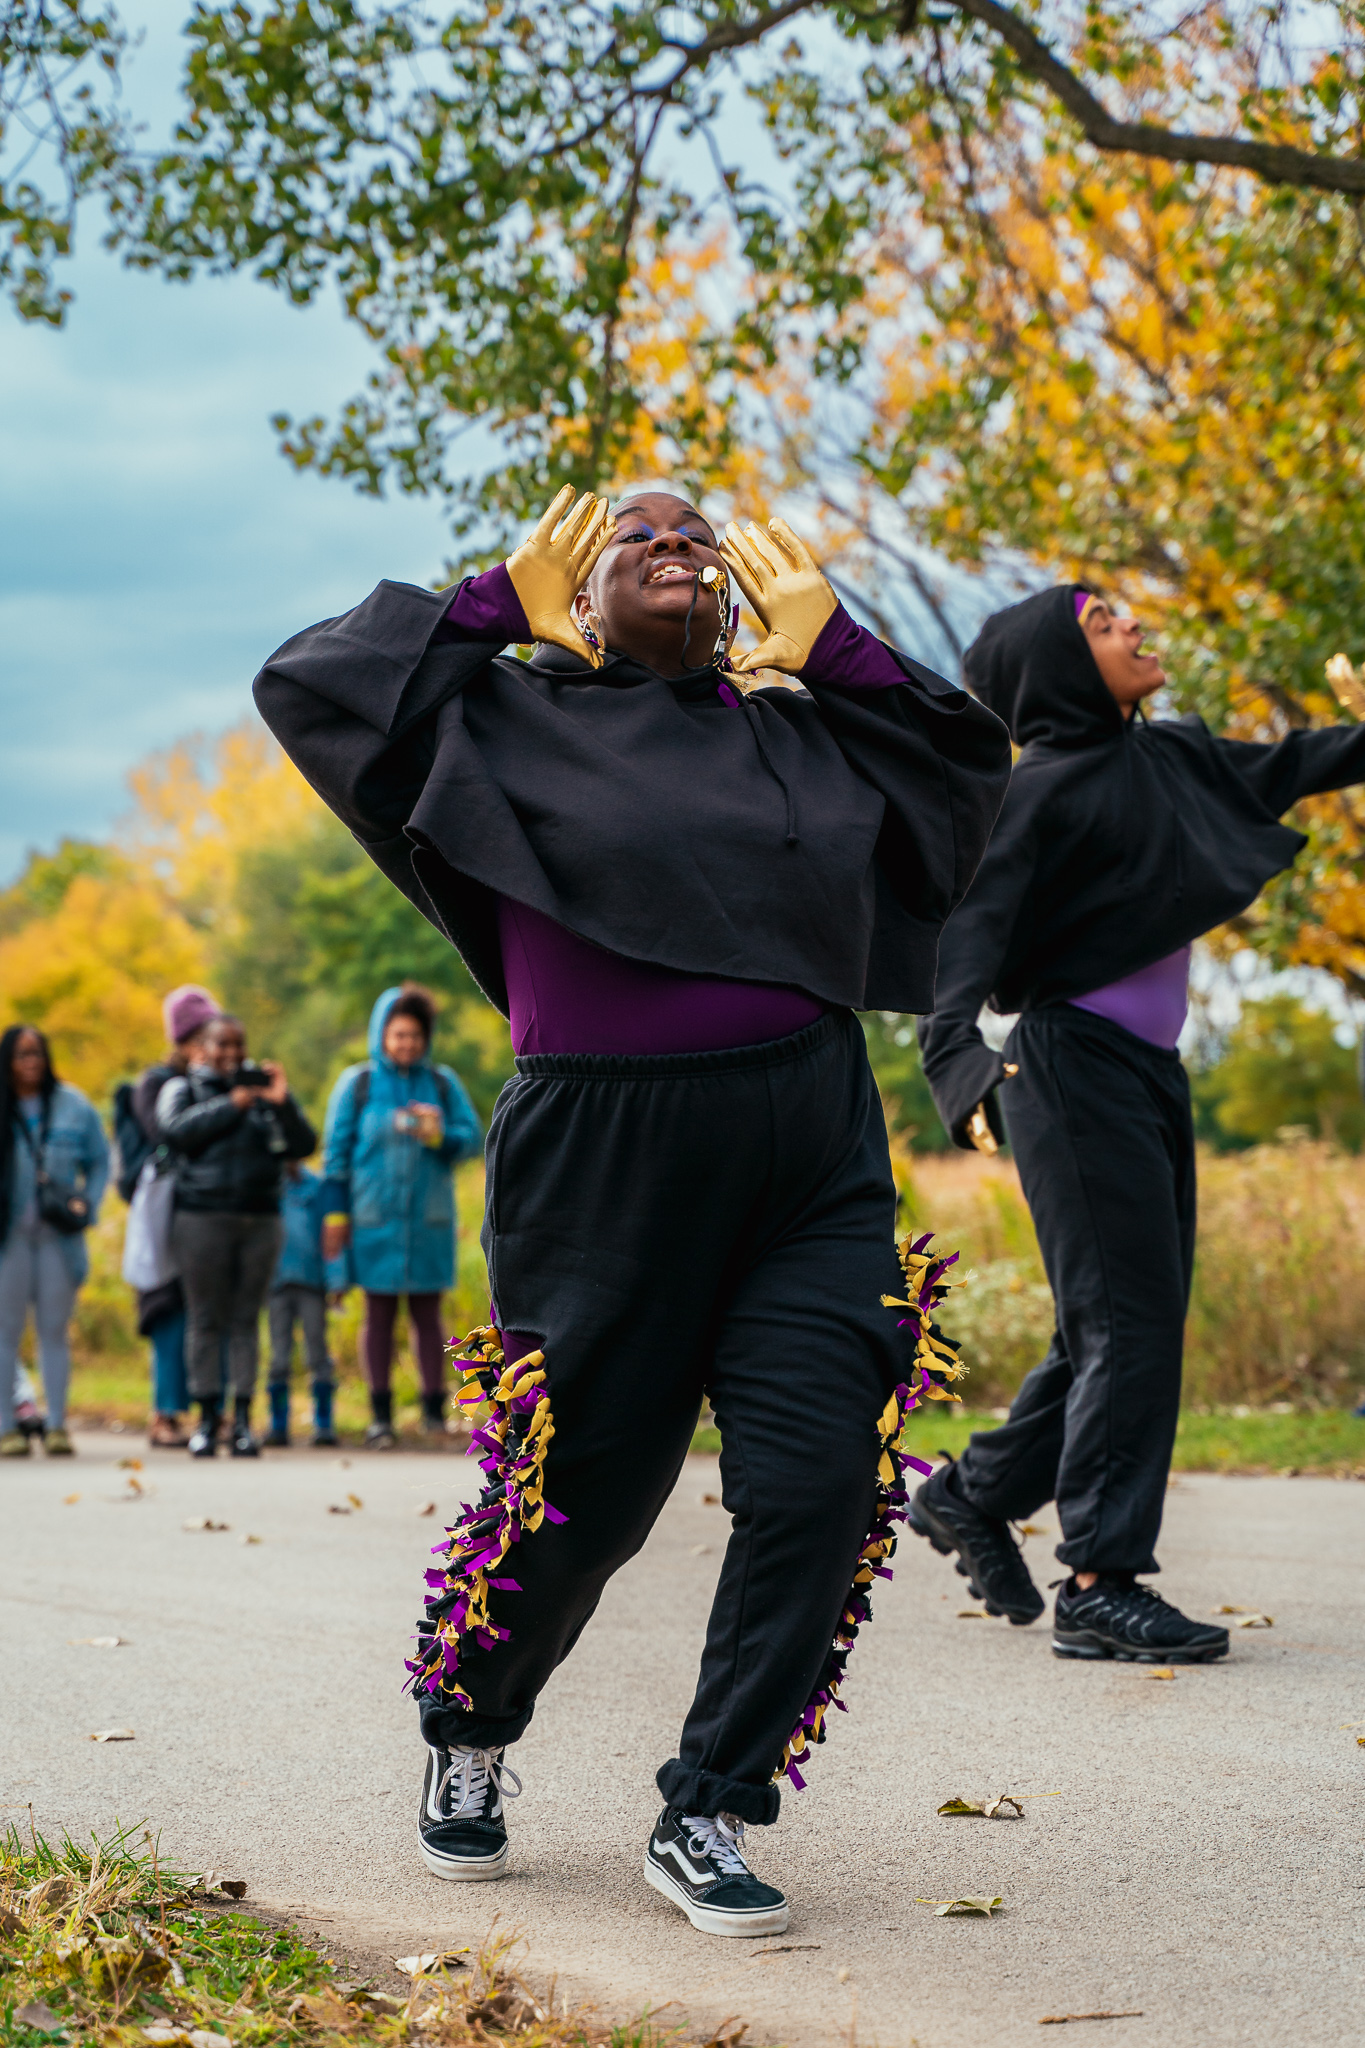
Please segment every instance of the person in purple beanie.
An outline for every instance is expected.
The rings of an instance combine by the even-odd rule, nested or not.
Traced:
[[[989,618],[963,661],[967,682],[1004,719],[1021,750],[987,855],[942,940],[937,1007],[919,1026],[925,1073],[946,1129],[959,1146],[993,1152],[1007,1129],[1055,1298],[1056,1330],[1047,1355],[1022,1383],[1006,1423],[973,1436],[959,1461],[944,1463],[913,1496],[908,1521],[963,1573],[990,1610],[1027,1625],[1045,1609],[1008,1526],[1055,1499],[1062,1537],[1052,1648],[1062,1658],[1201,1663],[1227,1654],[1227,1629],[1188,1618],[1139,1579],[1159,1569],[1155,1552],[1178,1416],[1184,1332],[1195,1250],[1195,1152],[1188,1080],[1179,1055],[1192,940],[1244,910],[1308,842],[1279,820],[1303,796],[1365,781],[1365,725],[1296,731],[1275,744],[1213,736],[1198,717],[1148,720],[1140,707],[1167,679],[1137,620],[1120,617],[1100,596],[1070,583],[1037,594]],[[1019,1019],[1001,1052],[985,1043],[978,1021],[984,1004]]]
[[[198,984],[183,984],[168,992],[161,1004],[167,1048],[165,1057],[143,1071],[128,1091],[128,1106],[143,1140],[135,1159],[123,1161],[119,1191],[131,1203],[141,1165],[146,1157],[156,1153],[163,1143],[156,1112],[157,1100],[168,1082],[185,1074],[199,1047],[206,1026],[222,1012],[211,992]],[[177,1276],[138,1294],[138,1330],[152,1346],[152,1410],[147,1439],[152,1447],[185,1448],[190,1432],[182,1419],[189,1406],[186,1358],[186,1306],[182,1282]],[[121,1106],[116,1095],[116,1120]]]
[[[486,995],[510,1021],[518,1071],[499,1096],[489,1137],[484,1245],[493,1299],[490,1323],[458,1347],[486,1487],[438,1545],[411,1670],[427,1755],[417,1826],[423,1860],[443,1879],[496,1879],[508,1866],[504,1802],[521,1788],[505,1759],[615,1571],[640,1548],[680,1474],[705,1395],[721,1429],[723,1497],[733,1523],[680,1751],[657,1772],[665,1805],[644,1852],[645,1879],[705,1933],[748,1936],[785,1927],[787,1900],[748,1868],[744,1825],[770,1823],[833,1704],[874,1577],[885,1575],[905,1497],[898,1440],[906,1410],[957,1365],[931,1322],[946,1263],[907,1241],[898,1260],[886,1131],[856,1008],[930,1009],[938,934],[980,860],[1009,772],[1005,728],[969,695],[858,629],[789,527],[716,530],[686,498],[649,487],[616,507],[565,490],[509,561],[449,592],[385,582],[356,609],[287,641],[256,678],[256,703],[285,748],[385,872],[456,945]],[[767,629],[761,646],[733,665],[734,581]],[[803,689],[752,687],[764,667],[801,678]],[[530,662],[503,653],[507,643],[540,643]]]

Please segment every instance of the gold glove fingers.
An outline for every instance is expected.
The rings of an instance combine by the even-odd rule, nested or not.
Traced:
[[[734,665],[742,673],[762,667],[773,667],[788,673],[799,673],[807,661],[823,627],[837,607],[837,597],[803,542],[783,520],[773,519],[765,535],[751,522],[745,530],[730,522],[719,551],[767,631],[765,641]]]
[[[532,637],[539,642],[558,644],[600,668],[604,656],[584,638],[570,612],[574,597],[586,582],[599,557],[614,535],[617,527],[608,514],[607,501],[587,492],[574,504],[574,487],[566,484],[542,516],[530,536],[508,558],[505,566],[526,614]]]

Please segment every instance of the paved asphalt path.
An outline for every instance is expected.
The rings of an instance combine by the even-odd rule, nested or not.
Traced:
[[[297,1452],[209,1467],[114,1436],[87,1436],[75,1461],[0,1466],[0,1798],[33,1806],[41,1828],[83,1834],[119,1818],[158,1825],[169,1857],[247,1879],[250,1900],[295,1914],[354,1962],[480,1939],[495,1916],[524,1932],[533,1982],[551,1976],[621,2019],[665,2002],[694,2029],[741,2015],[755,2043],[862,2043],[864,2048],[1008,2048],[1038,2040],[1043,2015],[1139,2009],[1142,2017],[1076,2026],[1077,2036],[1120,2045],[1360,2043],[1365,1886],[1360,1846],[1365,1722],[1365,1486],[1322,1480],[1182,1477],[1169,1493],[1163,1586],[1199,1615],[1224,1602],[1274,1615],[1274,1629],[1237,1631],[1227,1663],[1155,1681],[1133,1666],[1067,1664],[1050,1656],[1048,1630],[958,1616],[969,1601],[948,1564],[909,1537],[852,1659],[849,1704],[774,1830],[753,1832],[758,1870],[783,1882],[794,1904],[789,1934],[767,1942],[704,1938],[642,1884],[639,1861],[658,1801],[652,1783],[689,1695],[726,1528],[712,1459],[692,1459],[648,1547],[614,1583],[515,1756],[527,1789],[513,1807],[511,1875],[500,1886],[445,1886],[424,1872],[413,1843],[421,1749],[399,1677],[428,1545],[477,1472],[460,1457]],[[939,1803],[1008,1791],[1030,1794],[1022,1820],[939,1819]],[[997,1919],[938,1918],[919,1899],[1002,1894]],[[1054,1577],[1051,1534],[1028,1543],[1036,1577]],[[93,1730],[133,1727],[134,1742],[94,1745]],[[143,1454],[140,1499],[116,1461]],[[102,1634],[128,1638],[117,1650],[71,1643]],[[213,1534],[182,1526],[202,1515],[231,1526]]]

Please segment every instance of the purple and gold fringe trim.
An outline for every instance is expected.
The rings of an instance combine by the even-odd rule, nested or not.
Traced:
[[[826,1739],[825,1719],[831,1708],[848,1711],[840,1695],[848,1660],[860,1627],[872,1618],[870,1592],[874,1578],[892,1579],[889,1562],[897,1547],[895,1524],[905,1520],[908,1499],[904,1476],[907,1465],[927,1475],[933,1467],[901,1449],[906,1418],[926,1400],[960,1400],[945,1383],[965,1376],[957,1346],[943,1336],[934,1319],[935,1309],[951,1289],[944,1276],[960,1255],[935,1256],[927,1252],[932,1232],[915,1240],[906,1238],[897,1246],[908,1298],[882,1296],[882,1306],[907,1310],[897,1326],[915,1331],[915,1352],[907,1381],[897,1386],[877,1423],[881,1443],[871,1528],[859,1554],[850,1591],[838,1621],[831,1650],[815,1690],[787,1742],[773,1780],[786,1776],[798,1791],[806,1787],[798,1763],[808,1762],[809,1750]]]
[[[455,1403],[467,1412],[487,1407],[490,1412],[472,1434],[468,1455],[477,1456],[488,1481],[479,1500],[465,1509],[433,1551],[442,1564],[427,1571],[427,1618],[417,1657],[407,1663],[412,1689],[438,1695],[468,1710],[473,1704],[457,1677],[470,1644],[488,1650],[511,1633],[494,1622],[488,1612],[489,1592],[520,1592],[516,1579],[499,1573],[513,1546],[547,1519],[560,1524],[568,1519],[543,1498],[543,1466],[554,1431],[542,1352],[534,1351],[510,1366],[505,1365],[501,1332],[492,1325],[476,1329],[453,1347],[453,1362],[464,1375]]]

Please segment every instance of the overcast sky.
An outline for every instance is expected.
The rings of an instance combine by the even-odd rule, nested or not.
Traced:
[[[29,846],[49,847],[64,834],[102,835],[126,806],[125,772],[149,750],[195,729],[222,729],[250,710],[249,683],[263,659],[289,632],[356,601],[383,575],[426,581],[439,573],[447,552],[440,511],[429,501],[373,502],[339,484],[297,474],[278,453],[268,417],[274,410],[328,412],[361,387],[373,357],[330,300],[301,312],[246,277],[176,286],[124,271],[98,249],[98,219],[90,215],[63,280],[77,295],[65,330],[25,325],[0,307],[0,685],[6,742],[0,753],[0,884],[12,878]],[[149,40],[134,62],[135,103],[152,117],[168,101],[184,0],[147,0],[124,11],[149,23]]]

